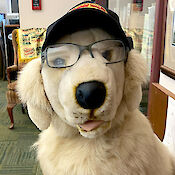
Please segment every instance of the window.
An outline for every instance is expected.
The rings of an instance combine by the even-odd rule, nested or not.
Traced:
[[[155,18],[155,10],[156,0],[144,0],[146,1],[140,0],[109,0],[109,8],[118,14],[120,19],[121,24],[127,36],[131,36],[133,39],[134,44],[134,48],[138,50],[143,56],[148,64],[149,72],[148,76],[150,76],[151,70],[152,53],[153,43],[154,28]]]

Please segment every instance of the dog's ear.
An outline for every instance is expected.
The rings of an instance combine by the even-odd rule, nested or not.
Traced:
[[[137,108],[138,108],[142,98],[142,84],[147,82],[146,81],[147,70],[145,61],[141,54],[135,50],[131,50],[128,55],[128,59],[125,66],[125,82],[124,93],[124,97],[128,110],[131,111]]]
[[[52,109],[48,100],[45,94],[44,88],[40,71],[41,66],[41,62],[40,59],[35,59],[25,65],[25,66],[19,74],[18,76],[17,85],[17,90],[19,97],[22,102],[22,103],[27,104],[28,112],[31,119],[37,127],[41,130],[47,129],[49,126],[51,121]]]

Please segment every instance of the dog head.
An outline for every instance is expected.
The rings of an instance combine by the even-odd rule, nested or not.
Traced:
[[[115,124],[121,122],[125,113],[134,110],[138,107],[141,100],[141,85],[145,80],[145,69],[143,60],[137,52],[133,50],[128,53],[120,41],[115,40],[114,36],[103,30],[98,28],[92,28],[74,32],[63,37],[56,41],[55,45],[46,49],[47,51],[44,56],[46,58],[41,64],[40,60],[34,60],[27,64],[21,73],[18,79],[18,92],[23,102],[27,103],[30,117],[40,129],[46,129],[50,124],[62,134],[70,135],[79,133],[83,136],[89,138],[94,138],[104,134]],[[115,51],[110,48],[115,47]],[[112,62],[114,64],[107,64]]]

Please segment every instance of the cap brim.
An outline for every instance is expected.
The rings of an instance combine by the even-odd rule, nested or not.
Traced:
[[[118,19],[113,18],[111,15],[96,9],[90,8],[82,8],[84,9],[80,9],[72,11],[68,13],[48,27],[46,37],[42,50],[43,50],[49,45],[53,44],[64,35],[72,33],[76,31],[85,29],[90,28],[100,28],[104,30],[115,37],[115,38],[120,39],[124,42],[125,45],[128,45],[126,37],[124,32],[122,29]]]

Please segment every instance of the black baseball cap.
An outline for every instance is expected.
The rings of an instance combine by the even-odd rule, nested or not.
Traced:
[[[103,7],[102,6],[91,1],[86,1],[77,5],[72,8],[62,17],[50,25],[47,29],[45,41],[42,48],[42,51],[44,51],[46,47],[53,44],[59,39],[65,35],[68,34],[81,30],[91,28],[100,28],[112,35],[117,39],[118,39],[122,40],[125,46],[130,50],[133,48],[133,43],[131,38],[130,37],[126,37],[125,33],[121,27],[118,15],[112,11]]]

